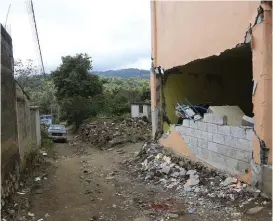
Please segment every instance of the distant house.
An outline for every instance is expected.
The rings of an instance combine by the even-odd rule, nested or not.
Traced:
[[[137,117],[141,117],[146,116],[150,121],[151,119],[151,104],[149,103],[132,103],[131,106],[131,117],[133,118]]]

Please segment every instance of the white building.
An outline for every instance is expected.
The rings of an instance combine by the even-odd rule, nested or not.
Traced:
[[[131,117],[133,118],[137,117],[141,117],[146,116],[150,121],[151,119],[151,104],[149,103],[132,103],[131,106]]]

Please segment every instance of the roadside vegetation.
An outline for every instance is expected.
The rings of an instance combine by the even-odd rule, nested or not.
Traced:
[[[74,56],[68,56],[62,57],[62,61],[56,70],[44,76],[39,74],[39,70],[33,64],[32,59],[25,62],[19,60],[15,62],[15,77],[18,82],[30,97],[32,104],[40,106],[40,114],[53,114],[54,123],[58,123],[65,120],[68,124],[73,124],[78,128],[81,123],[86,119],[93,119],[98,116],[109,117],[125,115],[130,113],[130,104],[133,102],[149,102],[150,98],[150,90],[149,79],[145,78],[133,77],[126,78],[116,77],[107,77],[94,73],[92,63],[92,59],[86,54],[77,54]]]

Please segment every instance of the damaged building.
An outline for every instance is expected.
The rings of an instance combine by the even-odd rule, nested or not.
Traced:
[[[192,160],[202,162],[207,165],[227,172],[236,176],[240,179],[261,189],[270,196],[272,189],[272,56],[272,2],[259,1],[261,2],[211,2],[151,1],[152,36],[151,100],[153,135],[162,137],[159,142],[163,145]]]

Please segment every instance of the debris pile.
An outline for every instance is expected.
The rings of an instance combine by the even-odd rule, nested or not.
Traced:
[[[228,176],[228,175],[207,167],[206,167],[200,163],[193,162],[187,159],[175,155],[171,150],[164,148],[158,144],[154,143],[145,143],[138,155],[136,161],[138,162],[136,170],[141,178],[150,183],[161,184],[168,189],[174,189],[178,191],[182,197],[189,194],[201,197],[206,197],[239,203],[243,205],[251,201],[260,195],[260,191],[252,188],[248,185],[239,181],[237,178]],[[126,163],[131,164],[131,161]]]
[[[122,144],[132,142],[130,143],[135,143],[141,141],[148,141],[151,137],[151,125],[146,117],[142,117],[140,118],[127,118],[103,119],[99,119],[90,123],[83,124],[80,129],[81,134],[80,135],[82,140],[91,144],[96,147],[103,148],[110,148]]]

